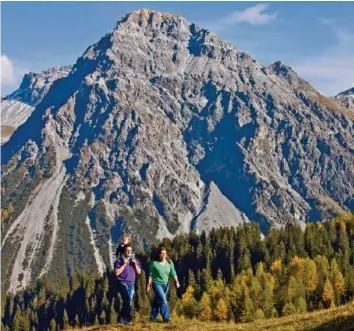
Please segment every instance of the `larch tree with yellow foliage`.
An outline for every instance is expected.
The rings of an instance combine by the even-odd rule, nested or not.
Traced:
[[[326,308],[328,308],[334,306],[334,302],[335,298],[333,287],[329,279],[326,279],[322,296],[322,299]]]
[[[219,298],[216,305],[216,309],[214,313],[215,319],[219,321],[222,321],[227,320],[228,316],[228,308],[223,298]]]

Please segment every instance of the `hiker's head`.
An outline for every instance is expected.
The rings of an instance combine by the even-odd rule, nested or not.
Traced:
[[[168,263],[170,260],[167,254],[167,251],[165,247],[159,247],[156,254],[155,259],[157,261],[162,261],[167,260]]]
[[[129,258],[132,254],[132,248],[131,244],[126,244],[124,247],[124,253],[125,257]]]
[[[131,236],[128,234],[124,234],[122,240],[125,245],[130,244],[131,244]]]

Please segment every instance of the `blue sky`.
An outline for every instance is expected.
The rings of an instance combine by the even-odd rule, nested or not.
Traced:
[[[350,23],[354,15],[354,3],[346,2],[169,2],[1,2],[1,27],[2,95],[6,95],[18,87],[25,72],[37,72],[45,70],[54,65],[73,64],[88,46],[96,42],[105,34],[113,29],[117,21],[125,14],[141,8],[153,9],[163,12],[174,12],[182,15],[190,21],[215,32],[238,48],[247,52],[260,63],[265,64],[280,60],[289,65],[303,77],[309,81],[324,94],[334,95],[354,85],[354,24]]]

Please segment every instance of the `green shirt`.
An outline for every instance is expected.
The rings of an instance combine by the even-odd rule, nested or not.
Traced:
[[[167,284],[170,276],[172,277],[176,276],[176,272],[172,261],[169,262],[171,263],[166,262],[163,266],[159,261],[155,261],[151,264],[150,268],[149,275],[152,278],[153,282]]]

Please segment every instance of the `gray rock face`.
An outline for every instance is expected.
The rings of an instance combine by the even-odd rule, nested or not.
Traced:
[[[9,140],[13,132],[26,121],[34,109],[42,100],[54,82],[69,75],[72,65],[67,65],[69,66],[55,67],[38,74],[32,72],[25,75],[19,89],[18,89],[11,94],[1,100],[1,132],[2,144]]]
[[[213,181],[211,182],[208,190],[206,190],[205,204],[201,211],[196,218],[195,225],[191,227],[198,233],[204,231],[208,232],[211,228],[228,227],[234,226],[238,224],[249,222],[247,216],[240,212],[220,191]]]
[[[2,149],[5,190],[3,201],[19,206],[12,220],[5,224],[3,250],[8,252],[2,266],[10,280],[8,287],[15,290],[24,286],[44,272],[53,272],[58,266],[51,263],[59,257],[66,269],[91,267],[100,270],[111,263],[112,250],[123,231],[130,232],[137,247],[144,247],[156,238],[169,237],[190,229],[207,230],[213,226],[234,225],[250,220],[259,222],[265,232],[269,226],[280,226],[289,222],[303,225],[306,221],[317,220],[347,208],[354,208],[354,128],[350,111],[336,101],[323,96],[288,67],[279,62],[265,67],[214,34],[188,22],[181,16],[141,10],[125,16],[111,32],[86,50],[73,67],[69,75],[51,86],[26,123],[20,127]],[[37,223],[39,217],[50,230],[38,229],[36,240],[29,240],[30,225]],[[12,260],[23,266],[27,255],[31,257],[30,263],[25,263],[25,277],[15,278]],[[27,209],[40,210],[38,196],[52,197],[42,216]],[[24,202],[14,194],[24,183],[31,184]],[[14,221],[26,215],[26,225],[17,230]],[[36,248],[42,248],[44,264],[41,268]],[[68,254],[63,243],[72,248]],[[81,250],[87,258],[82,260]]]
[[[350,110],[354,111],[354,87],[352,88],[347,90],[337,95],[335,98],[336,99],[345,107],[350,109]]]

